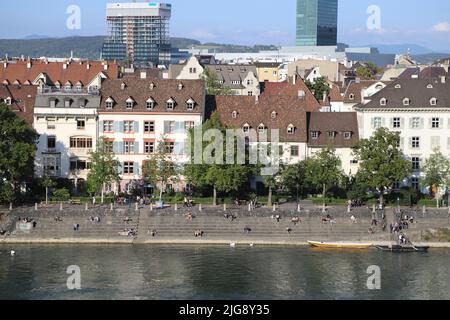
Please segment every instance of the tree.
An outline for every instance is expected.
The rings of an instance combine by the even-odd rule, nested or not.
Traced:
[[[300,161],[295,164],[291,165],[282,165],[280,184],[292,194],[297,194],[300,188],[304,187],[306,179],[306,172],[307,170],[305,161]]]
[[[0,188],[7,197],[3,197],[4,201],[8,200],[11,203],[14,199],[14,194],[16,190],[16,185],[33,176],[34,172],[34,158],[36,151],[36,142],[38,135],[35,130],[30,127],[4,104],[0,102]]]
[[[399,148],[400,142],[400,133],[396,132],[391,132],[384,128],[379,128],[370,139],[361,140],[353,149],[355,159],[359,161],[360,167],[358,174],[361,180],[366,182],[369,187],[375,189],[379,192],[379,200],[381,205],[383,205],[384,199],[384,193],[387,189],[391,189],[395,182],[402,181],[409,176],[412,170],[412,166],[411,162],[405,159],[403,153]]]
[[[436,148],[433,153],[429,158],[425,160],[423,167],[423,172],[424,176],[421,181],[422,185],[430,188],[430,192],[433,192],[433,189],[436,188],[435,194],[435,198],[437,203],[437,207],[439,207],[440,194],[440,190],[447,190],[450,183],[450,161],[447,157],[443,155],[439,148]]]
[[[88,175],[88,185],[91,192],[95,190],[96,191],[101,190],[101,203],[104,203],[104,194],[106,185],[111,183],[120,181],[119,169],[120,163],[115,157],[115,155],[112,151],[111,145],[107,142],[104,137],[98,141],[96,151],[90,153],[91,170]]]
[[[329,188],[338,184],[342,175],[342,173],[340,169],[341,161],[335,154],[335,149],[328,147],[315,154],[315,156],[307,160],[307,178],[310,183],[314,186],[322,189],[323,204],[325,205],[326,198],[326,194]]]
[[[318,101],[322,101],[325,93],[327,96],[331,89],[330,88],[326,82],[326,79],[323,77],[318,77],[320,78],[316,78],[314,82],[307,80],[305,82],[306,85],[313,94]]]
[[[46,172],[44,172],[44,176],[42,177],[41,184],[45,189],[46,203],[47,206],[48,202],[48,198],[49,188],[51,188],[55,186],[57,184],[51,179],[52,178],[48,176]]]
[[[170,182],[175,183],[178,179],[179,175],[174,163],[171,158],[167,145],[163,138],[161,138],[156,149],[155,155],[152,155],[150,159],[145,162],[143,168],[143,176],[145,184],[152,184],[155,186],[159,185],[160,194],[159,196],[159,200],[162,201],[162,196],[165,191],[166,187]]]
[[[359,78],[363,80],[375,80],[376,75],[380,73],[382,69],[377,67],[377,65],[372,62],[368,62],[367,64],[366,62],[366,66],[356,68],[356,73]]]
[[[214,72],[207,68],[205,68],[202,77],[204,80],[206,84],[207,92],[209,95],[233,95],[233,90],[230,88],[224,87],[220,82],[217,76]]]

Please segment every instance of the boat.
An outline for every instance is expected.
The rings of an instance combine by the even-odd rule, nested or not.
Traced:
[[[382,251],[391,252],[426,252],[428,251],[430,247],[428,246],[422,246],[402,245],[391,245],[389,246],[376,246],[376,248]]]
[[[370,243],[347,242],[324,242],[312,241],[308,241],[308,244],[312,246],[313,247],[327,249],[368,249],[370,248],[374,245]]]

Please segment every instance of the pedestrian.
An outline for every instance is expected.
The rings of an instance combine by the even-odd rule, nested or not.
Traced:
[[[286,227],[286,231],[289,233],[287,234],[291,234],[292,230],[289,226],[287,229]]]

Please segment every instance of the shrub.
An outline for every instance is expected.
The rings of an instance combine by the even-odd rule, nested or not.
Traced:
[[[70,193],[67,189],[63,188],[64,189],[58,189],[53,192],[53,200],[60,201],[68,201],[70,198]]]

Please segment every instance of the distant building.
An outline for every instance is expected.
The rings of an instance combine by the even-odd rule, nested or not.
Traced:
[[[258,78],[259,82],[280,82],[282,77],[280,71],[281,67],[281,63],[271,62],[256,62],[255,64],[257,71]]]
[[[171,4],[158,3],[154,2],[145,2],[141,3],[113,3],[107,4],[107,14],[108,32],[107,37],[104,43],[102,53],[103,59],[127,61],[131,64],[140,65],[157,65],[170,63],[170,57],[171,49],[169,31],[169,22],[171,15]]]
[[[33,123],[34,104],[37,91],[37,87],[30,85],[4,85],[0,84],[0,103],[5,103],[9,108],[12,111],[21,118],[31,127]]]
[[[338,0],[297,0],[297,46],[337,46],[337,33],[338,11]]]

